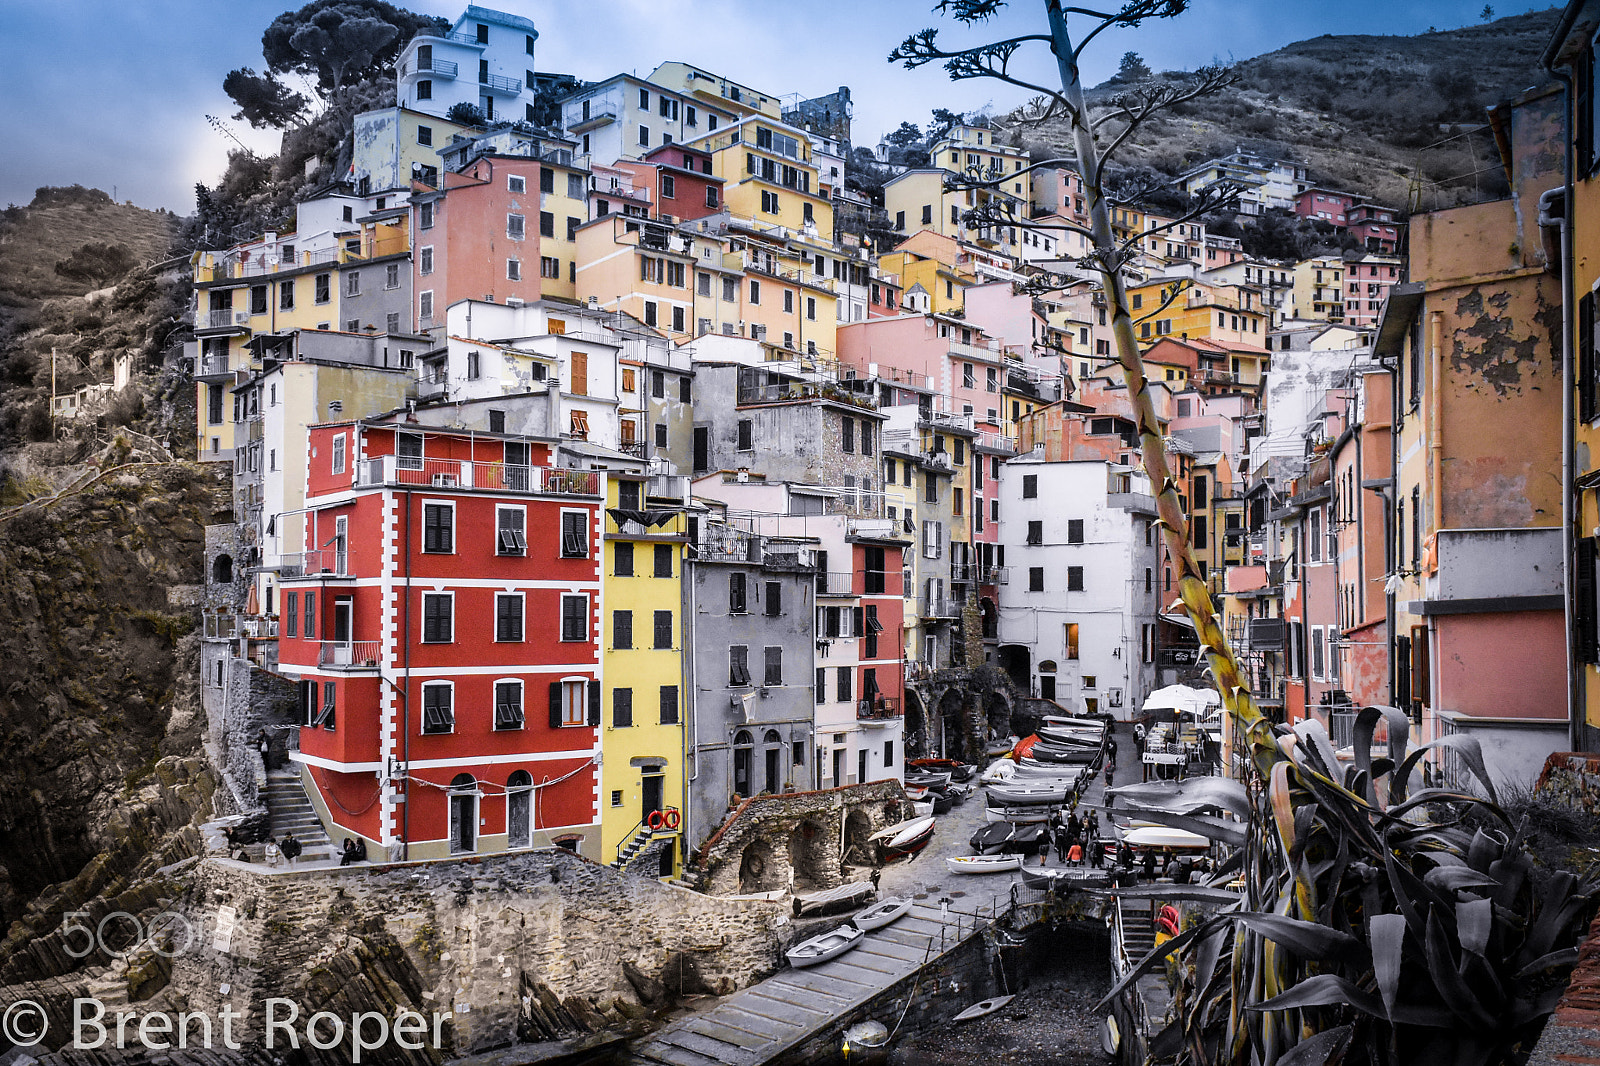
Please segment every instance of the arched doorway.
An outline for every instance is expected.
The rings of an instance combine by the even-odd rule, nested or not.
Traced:
[[[230,555],[220,553],[213,561],[211,578],[214,584],[230,584],[233,580],[233,563]]]
[[[844,830],[845,836],[844,858],[846,862],[865,865],[873,862],[874,858],[869,841],[873,831],[870,818],[865,812],[857,809],[849,812],[846,818]]]
[[[476,850],[478,819],[478,795],[476,779],[468,773],[455,776],[451,783],[449,797],[449,833],[450,849],[452,853],[468,853]]]
[[[1042,700],[1056,701],[1056,677],[1057,665],[1054,660],[1043,660],[1038,664],[1039,682],[1039,695]]]
[[[768,729],[763,736],[763,748],[764,764],[763,787],[766,792],[776,794],[782,791],[783,775],[782,767],[783,743],[781,735],[776,730]]]
[[[998,617],[996,604],[992,598],[985,597],[980,599],[979,606],[982,628],[982,635],[985,640],[995,640],[998,636]]]
[[[998,664],[1007,675],[1018,692],[1027,693],[1031,691],[1030,680],[1031,653],[1028,646],[1011,644],[998,647]]]
[[[992,690],[985,693],[983,697],[983,707],[989,740],[1001,739],[1013,734],[1021,736],[1033,730],[1031,724],[1026,725],[1018,721],[1013,713],[1013,708],[1003,693]]]
[[[966,756],[966,739],[964,726],[965,712],[963,693],[958,687],[951,687],[944,692],[940,699],[935,725],[939,733],[934,743],[934,748],[941,757],[965,760]]]
[[[507,796],[507,847],[512,848],[530,847],[532,843],[532,821],[531,817],[532,781],[529,773],[521,769],[511,774],[506,782]]]
[[[752,759],[753,737],[748,730],[740,730],[733,736],[733,794],[738,797],[748,797],[754,794],[752,787]]]
[[[908,758],[920,758],[926,756],[928,749],[928,726],[927,717],[919,693],[908,685],[904,691],[903,700],[904,712],[904,743]]]
[[[741,893],[748,894],[784,887],[787,879],[782,870],[773,843],[765,837],[758,837],[743,849],[739,871]]]
[[[798,892],[832,886],[837,880],[837,872],[828,844],[827,834],[819,825],[809,819],[801,822],[788,836],[788,858],[794,874],[793,879],[794,890]]]

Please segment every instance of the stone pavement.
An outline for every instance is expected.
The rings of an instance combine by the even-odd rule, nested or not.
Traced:
[[[972,853],[967,840],[985,822],[981,789],[937,821],[933,839],[917,857],[883,868],[879,896],[910,896],[916,901],[911,912],[890,926],[866,934],[857,947],[828,962],[798,970],[790,968],[657,1031],[634,1049],[635,1061],[676,1066],[755,1066],[800,1042],[836,1018],[871,999],[961,942],[979,923],[1008,909],[1018,873],[969,875],[951,873],[944,858]],[[1085,799],[1098,803],[1102,787],[1097,776]]]

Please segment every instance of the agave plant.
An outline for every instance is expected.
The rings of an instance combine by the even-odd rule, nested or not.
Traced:
[[[1407,751],[1410,720],[1392,707],[1370,707],[1357,714],[1352,764],[1342,769],[1324,727],[1313,719],[1273,730],[1269,740],[1279,754],[1255,788],[1215,778],[1176,790],[1136,786],[1112,790],[1144,818],[1203,834],[1238,847],[1222,878],[1242,877],[1244,897],[1152,951],[1106,997],[1109,1001],[1174,956],[1178,961],[1173,1019],[1150,1045],[1153,1056],[1194,1064],[1257,1062],[1262,1065],[1443,1063],[1471,1066],[1516,1062],[1525,1057],[1564,989],[1597,888],[1564,871],[1536,871],[1525,843],[1527,823],[1514,824],[1500,806],[1476,738],[1454,734]],[[1484,794],[1437,787],[1410,792],[1409,781],[1425,754],[1450,748]],[[1388,754],[1373,759],[1373,734],[1380,721],[1388,726]],[[1201,813],[1209,808],[1234,813],[1242,822]]]

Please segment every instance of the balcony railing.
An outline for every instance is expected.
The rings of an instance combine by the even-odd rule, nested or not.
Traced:
[[[900,699],[892,697],[878,696],[857,701],[857,720],[885,720],[899,718],[903,715]]]
[[[853,572],[818,572],[816,576],[816,595],[821,596],[848,596],[853,594]]]
[[[232,372],[229,363],[229,355],[205,355],[196,360],[195,377],[199,378],[231,376]]]
[[[436,77],[452,79],[458,75],[458,64],[453,61],[434,59],[426,60],[419,58],[416,67],[417,73],[428,73]]]
[[[588,115],[582,116],[568,127],[570,132],[579,133],[616,121],[617,117],[617,110],[613,103],[597,107],[592,106]]]
[[[280,579],[311,578],[348,578],[353,576],[350,571],[348,551],[328,549],[286,553],[281,556],[278,571]]]
[[[205,614],[204,619],[203,639],[220,639],[227,640],[235,638],[238,633],[238,617],[231,614]]]
[[[380,667],[381,641],[322,641],[319,646],[318,667],[357,670],[370,669],[375,670]]]
[[[567,495],[597,495],[601,489],[599,472],[460,460],[406,458],[389,455],[362,461],[357,466],[354,484],[358,487],[401,485],[453,489],[473,489],[499,492],[536,493]]]
[[[1015,454],[1018,450],[1017,439],[1013,436],[987,431],[980,431],[973,446]]]
[[[958,600],[949,598],[922,596],[918,602],[918,615],[923,618],[960,618],[963,604]]]
[[[486,75],[480,77],[479,82],[493,91],[513,95],[521,94],[523,83],[521,79],[509,78],[497,75]]]
[[[231,309],[223,310],[195,311],[192,316],[192,323],[197,330],[214,329],[244,329],[248,327],[250,315],[246,312],[236,312]]]

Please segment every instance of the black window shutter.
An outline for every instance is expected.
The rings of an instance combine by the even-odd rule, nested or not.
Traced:
[[[1596,595],[1596,538],[1581,538],[1577,544],[1574,586],[1574,615],[1579,658],[1582,662],[1593,663],[1600,659],[1600,628],[1597,624]]]
[[[853,636],[860,636],[864,634],[864,611],[862,607],[852,607],[853,621]]]
[[[1578,400],[1580,420],[1587,422],[1593,419],[1596,413],[1596,373],[1594,317],[1595,303],[1593,292],[1585,295],[1579,300],[1578,321],[1579,332],[1578,343]]]
[[[550,682],[549,687],[549,724],[551,728],[560,728],[562,724],[562,682]]]
[[[586,684],[588,701],[588,724],[592,727],[598,727],[601,723],[601,697],[600,686],[597,680],[590,679]]]

